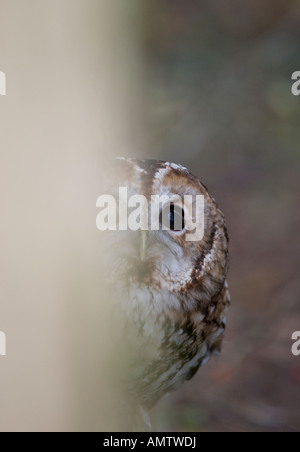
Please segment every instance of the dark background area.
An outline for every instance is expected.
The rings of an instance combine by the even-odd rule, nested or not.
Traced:
[[[226,215],[231,240],[230,251],[231,259],[229,280],[233,305],[228,316],[228,329],[222,355],[214,359],[178,392],[162,402],[156,411],[158,430],[216,431],[295,431],[300,429],[300,358],[291,354],[291,333],[300,330],[299,231],[300,227],[299,190],[300,98],[291,95],[292,73],[300,69],[300,7],[298,2],[288,0],[204,1],[157,0],[147,3],[143,22],[144,45],[147,61],[148,128],[151,146],[147,155],[180,163],[188,167],[206,184]]]

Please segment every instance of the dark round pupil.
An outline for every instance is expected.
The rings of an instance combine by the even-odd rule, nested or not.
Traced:
[[[170,206],[165,207],[162,212],[161,215],[161,222],[166,228],[171,230],[174,231],[180,231],[184,229],[185,227],[184,214],[184,210],[178,206],[174,205],[175,204],[170,204]]]

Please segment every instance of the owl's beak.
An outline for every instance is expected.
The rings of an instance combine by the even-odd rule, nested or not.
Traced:
[[[148,245],[148,231],[146,230],[141,230],[140,233],[140,240],[139,244],[140,258],[143,263],[145,261]]]

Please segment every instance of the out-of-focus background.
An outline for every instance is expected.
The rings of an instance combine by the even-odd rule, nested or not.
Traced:
[[[71,0],[21,1],[0,0],[0,69],[7,75],[7,97],[0,96],[0,198],[2,213],[0,225],[0,330],[7,334],[7,357],[0,357],[0,431],[29,430],[104,430],[112,425],[108,418],[115,416],[116,408],[108,409],[115,388],[101,389],[97,347],[110,351],[109,334],[102,332],[105,297],[101,292],[95,206],[104,160],[113,155],[141,156],[170,160],[187,166],[207,185],[227,217],[231,243],[230,285],[232,300],[226,340],[222,355],[213,360],[179,391],[160,403],[154,413],[156,430],[163,431],[296,431],[300,429],[300,359],[291,354],[291,333],[300,330],[300,242],[297,237],[300,227],[299,190],[300,98],[291,95],[292,73],[300,69],[300,3],[292,0],[203,0],[188,2],[181,0]]]
[[[291,354],[291,333],[300,329],[300,217],[299,201],[300,183],[300,98],[291,94],[291,75],[300,68],[300,2],[281,0],[229,0],[225,2],[217,0],[186,2],[178,0],[157,0],[149,13],[148,31],[150,127],[155,155],[180,162],[192,169],[212,191],[227,217],[231,243],[230,283],[232,307],[228,317],[228,329],[223,354],[200,371],[192,381],[158,408],[158,429],[220,431],[300,431],[300,359]]]

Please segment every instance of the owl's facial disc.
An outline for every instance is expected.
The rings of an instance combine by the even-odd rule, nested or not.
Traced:
[[[132,196],[138,195],[144,197],[149,207],[154,196],[161,200],[165,197],[168,201],[157,201],[157,216],[158,228],[152,228],[152,210],[148,210],[148,230],[144,231],[133,229],[111,231],[110,252],[112,258],[114,274],[118,279],[123,279],[125,284],[136,284],[140,287],[163,288],[173,292],[179,292],[198,286],[198,282],[203,280],[205,272],[210,274],[214,268],[214,275],[221,274],[220,278],[214,282],[208,277],[208,285],[204,288],[207,293],[217,288],[224,282],[222,276],[226,273],[228,242],[224,218],[213,199],[198,179],[181,166],[164,162],[124,159],[119,162],[118,184],[114,192],[117,198],[118,187],[128,187],[128,199]],[[192,224],[203,234],[199,240],[189,240],[188,236],[193,234]],[[203,198],[203,214],[201,218],[197,216],[197,197]]]

